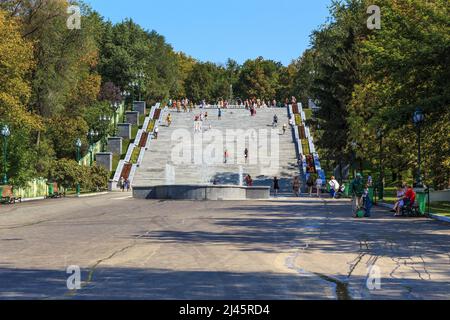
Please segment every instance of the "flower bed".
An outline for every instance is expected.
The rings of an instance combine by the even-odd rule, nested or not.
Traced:
[[[133,150],[130,160],[130,163],[134,164],[138,164],[137,163],[141,150],[141,148],[139,147],[135,147]]]

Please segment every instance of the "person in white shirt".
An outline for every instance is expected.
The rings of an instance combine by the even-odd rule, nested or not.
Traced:
[[[332,198],[336,198],[336,194],[339,192],[340,186],[339,182],[338,182],[334,176],[332,176],[330,182],[329,180],[330,189],[330,193]]]
[[[316,181],[317,196],[320,197],[321,195],[321,190],[323,185],[323,181],[319,176]]]

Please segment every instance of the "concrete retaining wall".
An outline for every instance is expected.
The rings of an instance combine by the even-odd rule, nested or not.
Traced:
[[[450,202],[450,190],[446,190],[444,191],[435,191],[430,193],[430,198],[431,202]]]
[[[133,197],[137,199],[155,199],[178,200],[208,200],[212,201],[233,200],[262,199],[270,199],[270,187],[250,187],[228,186],[194,185],[172,185],[170,186],[165,186],[133,187]]]

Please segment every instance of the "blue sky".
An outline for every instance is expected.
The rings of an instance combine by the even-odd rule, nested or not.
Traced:
[[[94,9],[107,19],[113,22],[119,22],[129,17],[146,29],[156,31],[166,37],[167,41],[178,51],[182,51],[200,60],[224,63],[229,58],[235,59],[240,63],[261,56],[281,62],[286,65],[293,59],[298,58],[309,45],[311,32],[326,21],[330,0],[86,0]]]

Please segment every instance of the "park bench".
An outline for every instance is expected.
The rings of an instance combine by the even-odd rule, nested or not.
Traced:
[[[0,203],[5,204],[13,204],[17,201],[21,202],[22,200],[22,198],[21,197],[17,197],[14,195],[13,188],[12,186],[0,186],[0,195],[1,193]]]
[[[48,186],[48,194],[46,198],[53,199],[57,198],[61,198],[66,195],[65,194],[65,193],[60,191],[59,188],[58,184],[56,182],[54,183],[49,183]]]
[[[419,205],[417,202],[417,201],[413,203],[407,199],[407,201],[406,199],[404,205],[401,209],[401,215],[405,217],[418,217],[422,215],[422,214],[420,211]]]

